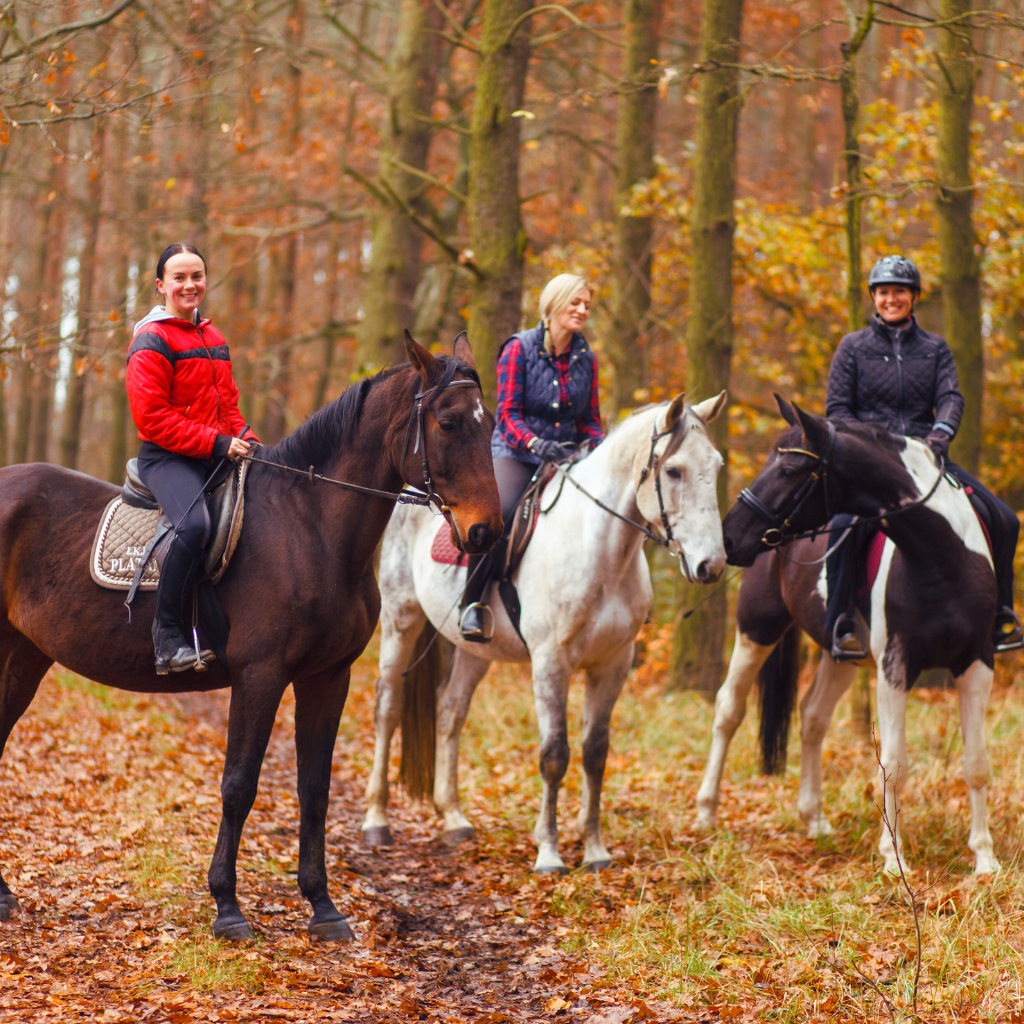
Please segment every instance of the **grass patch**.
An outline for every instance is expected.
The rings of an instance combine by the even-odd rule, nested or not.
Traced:
[[[190,987],[203,992],[218,991],[246,992],[252,994],[260,994],[274,975],[274,965],[272,955],[249,944],[244,947],[196,934],[178,940],[173,944],[164,972],[164,977],[186,983]]]

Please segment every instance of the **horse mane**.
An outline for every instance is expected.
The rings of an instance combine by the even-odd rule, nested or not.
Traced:
[[[684,402],[683,412],[672,431],[664,453],[660,457],[662,462],[668,459],[679,449],[688,430],[693,427],[699,430],[707,436],[706,426],[694,412],[690,403]],[[621,420],[609,428],[608,435],[610,436],[635,417],[653,409],[660,409],[670,404],[671,400],[658,403],[649,403],[632,410]]]
[[[388,367],[350,387],[335,399],[314,413],[290,435],[277,444],[260,450],[260,458],[282,465],[305,470],[312,466],[320,469],[345,446],[356,438],[366,400],[372,390],[411,369],[411,364],[407,362]],[[442,354],[435,357],[442,365],[443,371],[436,391],[423,403],[426,407],[460,372],[480,384],[478,372],[468,364],[452,356]],[[419,373],[412,373],[405,400],[410,409],[421,384]]]
[[[905,448],[907,439],[900,435],[893,434],[884,426],[878,423],[869,421],[854,421],[833,418],[828,421],[835,427],[837,434],[844,434],[856,437],[897,457]],[[789,426],[780,436],[776,443],[775,448],[784,445],[789,446],[797,439],[803,436],[803,431],[799,424]]]

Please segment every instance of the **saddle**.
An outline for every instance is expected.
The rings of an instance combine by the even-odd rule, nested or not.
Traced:
[[[138,586],[139,590],[155,590],[158,584],[160,567],[172,536],[170,521],[161,511],[155,497],[138,475],[137,460],[132,458],[126,465],[126,478],[120,495],[111,500],[105,508],[95,535],[90,561],[90,571],[93,581],[107,589],[130,590],[139,564],[146,561],[146,566]],[[228,474],[207,493],[206,500],[211,522],[211,539],[207,547],[203,575],[214,584],[223,576],[234,552],[241,532],[244,507],[244,485],[249,466],[247,460],[231,466]]]

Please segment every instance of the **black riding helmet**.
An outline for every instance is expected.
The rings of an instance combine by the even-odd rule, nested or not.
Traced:
[[[920,294],[921,286],[920,274],[914,262],[906,257],[899,255],[890,255],[878,259],[870,271],[868,283],[869,291],[873,293],[875,287],[885,284],[905,286],[916,294]]]

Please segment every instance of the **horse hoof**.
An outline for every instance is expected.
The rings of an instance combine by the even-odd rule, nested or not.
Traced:
[[[215,938],[233,942],[241,942],[255,940],[256,934],[241,914],[236,916],[226,917],[217,917],[212,926],[212,932]]]
[[[584,863],[581,865],[582,870],[588,872],[596,874],[602,871],[610,868],[612,863],[611,859],[603,859]]]
[[[568,868],[564,865],[544,865],[542,866],[534,866],[533,873],[538,874],[557,874],[563,876],[570,874]]]
[[[475,830],[471,827],[463,827],[461,828],[447,830],[442,834],[441,839],[444,844],[449,847],[454,847],[466,842],[475,841]]]
[[[320,922],[312,921],[308,927],[308,932],[312,940],[318,942],[349,942],[355,940],[355,935],[344,918],[339,917],[338,919]]]
[[[391,832],[389,826],[364,828],[362,832],[363,844],[369,848],[388,847],[394,845],[394,840]]]
[[[20,909],[20,905],[16,897],[12,894],[0,895],[0,922],[5,922],[10,920],[12,916],[18,913]]]

